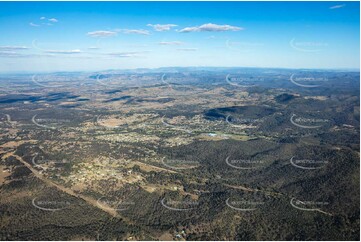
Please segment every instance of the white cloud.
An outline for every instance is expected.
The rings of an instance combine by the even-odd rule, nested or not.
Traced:
[[[93,46],[87,48],[90,49],[94,50],[99,49],[99,47]]]
[[[55,22],[54,23],[58,22],[58,20],[54,18],[49,18],[51,19],[47,19],[51,22]]]
[[[164,31],[169,31],[172,27],[176,27],[178,25],[172,24],[147,24],[147,26],[152,27],[154,30],[159,32]]]
[[[51,23],[56,23],[59,21],[55,18],[53,18],[47,19],[49,21],[44,22],[44,20],[46,20],[46,17],[40,17],[41,23],[39,24],[36,24],[32,22],[29,23],[29,25],[33,27],[37,27],[41,26],[42,23],[42,25],[46,25],[50,26],[54,24]]]
[[[204,24],[200,26],[191,27],[187,27],[180,30],[179,32],[183,33],[196,32],[215,32],[232,31],[239,31],[244,29],[241,27],[234,26],[228,25],[220,25],[209,23],[208,24]]]
[[[126,34],[135,34],[146,35],[150,35],[150,32],[148,30],[138,29],[120,29],[119,31]]]
[[[7,51],[0,51],[0,57],[20,57],[23,55],[18,53],[17,52]]]
[[[33,27],[39,27],[40,25],[35,24],[31,22],[28,24]]]
[[[28,54],[20,53],[12,51],[0,51],[0,58],[23,58],[40,57],[52,57],[51,55],[45,54],[46,55],[40,54]]]
[[[96,31],[88,32],[87,35],[93,37],[111,37],[117,35],[117,32],[111,31],[107,31],[99,30],[101,31]]]
[[[0,46],[0,51],[4,51],[15,50],[24,50],[28,49],[28,47],[22,46]]]
[[[74,49],[76,50],[48,50],[44,51],[47,53],[56,54],[78,54],[82,52],[78,49]]]
[[[176,50],[181,51],[196,51],[199,49],[195,48],[179,48]]]
[[[174,41],[166,42],[168,41],[164,41],[157,43],[160,45],[181,45],[185,43],[178,41]]]
[[[148,30],[138,29],[116,29],[112,31],[104,31],[104,30],[88,32],[87,35],[93,37],[111,37],[116,35],[120,32],[126,34],[135,34],[146,35],[150,35],[150,33]]]
[[[141,51],[137,52],[135,51],[133,52],[115,52],[107,53],[107,55],[114,57],[128,58],[131,57],[138,57],[142,55],[139,55],[147,52],[149,51]]]
[[[335,5],[330,7],[329,9],[337,9],[342,8],[346,6],[346,4],[343,4],[339,5]]]
[[[76,54],[83,53],[82,51],[78,49],[68,50],[57,50],[45,49],[38,47],[37,41],[35,38],[32,42],[32,46],[36,49],[45,53],[54,54]]]

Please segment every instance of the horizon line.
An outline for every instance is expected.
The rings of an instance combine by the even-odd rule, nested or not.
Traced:
[[[235,66],[231,67],[217,66],[163,66],[161,67],[155,67],[151,68],[143,67],[132,68],[116,69],[106,69],[93,71],[89,70],[64,70],[42,71],[0,71],[0,74],[30,74],[53,73],[60,73],[58,72],[67,73],[77,72],[82,73],[94,73],[98,72],[117,71],[135,71],[140,69],[153,70],[161,69],[180,68],[193,68],[197,69],[206,68],[214,68],[233,69],[237,68],[242,69],[242,68],[247,69],[245,68],[258,69],[273,69],[296,70],[313,70],[336,71],[343,71],[356,72],[360,72],[360,68],[343,67],[341,68],[313,68],[301,67],[297,68],[291,67],[257,67]]]

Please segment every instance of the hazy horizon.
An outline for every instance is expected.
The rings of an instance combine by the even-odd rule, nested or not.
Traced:
[[[339,72],[337,71],[344,72],[360,72],[360,68],[304,68],[300,67],[300,68],[275,67],[257,67],[235,66],[226,67],[220,66],[162,66],[160,67],[148,68],[144,67],[117,69],[111,69],[89,70],[51,70],[42,72],[36,71],[18,71],[0,72],[0,75],[13,74],[31,74],[54,73],[78,73],[76,72],[85,73],[96,73],[103,72],[120,71],[118,72],[125,71],[135,71],[144,69],[147,70],[154,71],[158,69],[180,69],[184,68],[195,69],[213,69],[211,68],[218,69],[263,69],[286,70],[307,70],[318,71],[316,70],[324,71]]]

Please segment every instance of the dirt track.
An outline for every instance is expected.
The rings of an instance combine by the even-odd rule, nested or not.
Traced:
[[[132,222],[128,221],[122,217],[120,217],[116,210],[110,207],[105,204],[100,205],[98,201],[96,199],[80,194],[75,193],[74,191],[61,185],[55,183],[49,179],[43,176],[35,169],[28,163],[22,159],[23,158],[19,156],[14,154],[16,152],[11,152],[8,156],[13,156],[26,166],[26,167],[30,169],[34,175],[48,185],[54,187],[63,192],[67,193],[67,194],[81,199],[85,201],[89,204],[102,210],[112,216],[121,218],[130,223]]]

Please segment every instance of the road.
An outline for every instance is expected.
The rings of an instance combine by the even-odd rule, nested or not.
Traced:
[[[125,218],[120,216],[115,209],[112,208],[105,204],[100,204],[96,199],[80,194],[76,193],[72,190],[71,189],[55,183],[49,179],[40,174],[37,170],[19,156],[14,153],[16,152],[11,152],[8,156],[12,156],[18,160],[28,168],[34,175],[36,177],[41,180],[49,186],[54,187],[61,191],[66,193],[71,196],[82,199],[83,200],[89,204],[102,210],[107,213],[113,217],[117,217],[122,219],[131,224],[135,224],[133,222],[128,219]]]

